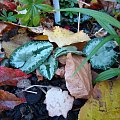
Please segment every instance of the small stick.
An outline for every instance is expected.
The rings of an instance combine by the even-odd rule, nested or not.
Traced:
[[[87,3],[82,1],[83,0],[78,0],[79,8],[83,8],[83,6],[84,4],[88,6],[91,6]],[[81,15],[79,11],[78,22],[78,33],[80,29],[80,21]]]

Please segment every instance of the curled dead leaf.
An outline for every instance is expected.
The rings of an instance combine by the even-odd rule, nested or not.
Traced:
[[[84,67],[73,76],[72,75],[79,65],[83,62],[84,58],[82,56],[76,55],[71,55],[71,54],[70,52],[67,56],[66,64],[65,69],[65,78],[67,89],[69,90],[70,94],[76,98],[88,98],[90,97],[90,93],[92,89],[92,82],[91,73],[90,64],[88,63],[85,64]]]

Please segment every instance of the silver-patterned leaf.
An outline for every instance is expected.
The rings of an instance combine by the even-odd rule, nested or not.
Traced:
[[[29,42],[16,49],[12,54],[10,58],[10,63],[13,67],[21,69],[23,72],[28,73],[32,72],[33,71],[45,61],[51,53],[51,52],[53,49],[53,47],[51,43],[50,42],[40,41],[33,41]]]
[[[51,80],[53,77],[58,67],[58,61],[52,56],[50,56],[48,60],[44,63],[41,65],[40,66],[38,69],[41,75],[42,75],[48,79]]]
[[[66,46],[68,47],[64,47],[58,48],[60,47],[56,48],[56,49],[54,53],[54,57],[56,58],[62,55],[64,55],[68,53],[72,53],[80,55],[83,53],[81,51],[77,51],[77,48],[74,46]]]

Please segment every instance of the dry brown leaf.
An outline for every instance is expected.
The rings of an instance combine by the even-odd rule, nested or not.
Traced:
[[[62,78],[64,78],[65,74],[65,69],[66,68],[62,67],[57,69],[55,74],[61,77]]]
[[[39,35],[33,38],[35,40],[48,40],[48,36],[46,35]]]
[[[10,39],[12,40],[8,42],[3,41],[2,44],[2,46],[5,50],[6,55],[9,59],[9,57],[14,50],[23,44],[24,44],[29,41],[30,41],[30,39],[27,35],[27,33],[21,33],[23,34],[18,34]]]
[[[82,62],[83,62],[84,58],[81,56],[77,55],[73,55],[70,53],[68,53],[66,62],[65,71],[65,77],[67,89],[69,90],[70,94],[76,98],[89,98],[91,90],[92,90],[92,82],[91,71],[90,64],[86,63],[83,68],[79,71],[73,76],[72,75],[73,73]]]
[[[7,32],[15,27],[14,25],[3,23],[5,22],[0,22],[0,36],[2,36],[4,32]]]
[[[93,95],[91,97],[81,109],[80,111],[78,120],[120,120],[120,79],[116,80],[110,81],[106,81],[96,84],[93,91]]]
[[[66,55],[61,55],[63,56],[58,57],[58,61],[62,64],[65,65],[66,63],[66,59],[67,59]]]
[[[80,51],[83,50],[84,46],[87,44],[86,40],[85,42],[82,42],[71,44],[71,46],[74,46],[78,48],[76,49]]]
[[[39,27],[28,27],[28,30],[37,34],[43,33],[43,27],[41,26],[37,26]]]
[[[90,40],[89,36],[85,33],[82,31],[81,31],[77,33],[73,33],[73,32],[66,29],[62,28],[58,26],[57,26],[55,27],[54,27],[53,31],[44,29],[43,34],[48,36],[50,42],[54,42],[60,47],[67,45],[69,45],[73,43],[83,42],[86,41]]]
[[[36,75],[38,79],[38,81],[43,81],[43,77],[36,68]]]

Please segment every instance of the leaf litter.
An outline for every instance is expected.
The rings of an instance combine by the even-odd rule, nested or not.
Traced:
[[[9,63],[9,59],[12,53],[16,48],[19,50],[19,47],[29,41],[33,38],[32,43],[35,40],[40,41],[44,41],[49,40],[53,46],[53,49],[49,55],[43,60],[41,65],[42,70],[39,71],[40,64],[35,66],[31,66],[35,68],[30,71],[30,76],[20,70],[22,66],[17,69],[16,70],[16,66],[12,67],[10,63],[9,69],[8,67],[0,67],[0,103],[1,107],[0,108],[1,114],[6,115],[2,118],[22,119],[27,120],[25,119],[33,120],[31,119],[42,120],[74,120],[81,119],[79,120],[89,119],[86,117],[92,115],[95,120],[100,114],[102,118],[100,111],[90,104],[94,103],[97,107],[99,102],[101,111],[105,112],[104,108],[105,108],[104,104],[108,105],[106,101],[106,94],[103,90],[107,91],[108,97],[108,103],[110,103],[107,107],[108,107],[112,104],[111,101],[109,102],[109,92],[112,99],[112,94],[114,90],[112,89],[118,89],[116,81],[110,82],[103,82],[96,85],[93,89],[92,82],[101,71],[92,69],[90,63],[86,63],[86,64],[76,75],[72,77],[73,72],[75,71],[77,67],[81,64],[84,59],[83,55],[81,51],[90,39],[86,32],[81,31],[77,33],[70,31],[60,27],[56,27],[51,30],[44,29],[44,35],[41,35],[43,29],[41,26],[36,28],[28,28],[14,24],[6,24],[1,23],[1,27],[0,34],[2,37],[3,43],[2,41],[2,46],[5,50],[6,56],[1,57],[1,62],[7,57]],[[101,32],[96,32],[96,37],[104,36],[107,34],[105,30]],[[42,50],[38,48],[33,52],[32,56],[36,55]],[[97,4],[89,3],[92,4],[91,9],[96,8]],[[116,96],[116,102],[113,106],[118,107],[117,103],[119,102]],[[33,57],[28,63],[36,62]],[[68,50],[69,46],[76,48],[73,50]],[[92,107],[94,112],[89,111],[89,106]],[[24,62],[32,57],[28,55],[27,60],[26,58]],[[99,9],[103,9],[103,7],[99,5]],[[13,62],[21,62],[21,58],[19,60]],[[79,114],[79,118],[78,117],[78,113],[81,107],[81,110]],[[98,116],[94,116],[93,113],[96,113]],[[95,35],[91,31],[91,36]],[[54,60],[49,61],[50,57]],[[57,68],[55,63],[58,62]],[[33,49],[32,47],[28,47],[29,49]],[[27,64],[28,69],[31,69]],[[43,74],[40,73],[43,69]],[[107,114],[103,117],[108,117]],[[105,4],[103,1],[101,5]],[[107,12],[111,12],[109,11],[112,5]],[[106,10],[106,4],[104,8]],[[26,54],[29,51],[25,51]],[[87,98],[89,100],[86,102]],[[20,96],[21,93],[22,99]],[[91,103],[88,102],[91,101]]]

